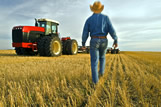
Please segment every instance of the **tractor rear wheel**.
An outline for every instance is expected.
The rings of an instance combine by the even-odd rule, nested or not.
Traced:
[[[77,41],[73,39],[73,40],[68,41],[67,44],[67,48],[66,46],[67,52],[70,56],[71,55],[76,55],[78,52],[78,45]]]
[[[57,37],[47,37],[45,43],[45,47],[44,48],[46,56],[60,56],[62,53],[62,45],[60,39]]]
[[[68,55],[67,50],[67,45],[70,40],[65,40],[67,41],[63,41],[62,44],[63,49],[62,50],[62,54],[66,55],[67,53]]]

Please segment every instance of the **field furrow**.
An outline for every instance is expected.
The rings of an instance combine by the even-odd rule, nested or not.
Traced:
[[[156,77],[155,77],[148,72],[150,72],[147,68],[146,64],[142,63],[142,67],[140,63],[142,61],[132,58],[128,56],[124,56],[125,58],[123,60],[127,72],[128,70],[130,71],[126,73],[129,78],[129,88],[131,88],[130,91],[131,99],[134,105],[142,106],[144,105],[148,105],[149,103],[149,102],[155,105],[159,104],[160,100],[157,99],[160,99],[160,94],[159,96],[160,91],[159,87],[156,85],[155,84],[158,84],[159,86],[160,82]],[[154,87],[154,84],[155,86],[155,91],[157,92],[152,92],[152,87]],[[132,63],[127,63],[130,62]],[[149,100],[152,99],[154,100]],[[147,63],[146,61],[145,63]],[[126,58],[127,57],[129,58]]]
[[[123,52],[120,54],[114,54],[116,55],[108,54],[106,56],[106,64],[104,76],[100,77],[98,84],[94,85],[91,75],[90,58],[90,54],[80,54],[72,56],[63,55],[59,57],[51,57],[29,56],[17,56],[13,50],[0,50],[0,107],[13,106],[22,106],[24,107],[31,106],[35,107],[40,106],[70,106],[75,107],[79,106],[94,107],[125,107],[152,106],[157,107],[161,106],[161,52]]]
[[[111,68],[112,63],[113,65],[114,57],[108,55],[106,58],[106,59],[108,62],[106,65],[105,69],[105,73],[103,77],[99,77],[100,79],[98,84],[96,84],[98,85],[94,87],[95,89],[95,91],[89,96],[87,100],[88,100],[86,107],[87,106],[92,106],[90,107],[95,106],[103,106],[104,104],[103,100],[102,99],[106,100],[106,99],[110,97],[107,95],[103,95],[102,97],[102,92],[104,88],[104,85],[106,81],[108,78],[108,76],[110,72],[108,72]]]

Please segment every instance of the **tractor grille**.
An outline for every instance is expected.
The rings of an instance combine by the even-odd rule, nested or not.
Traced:
[[[13,29],[12,32],[12,39],[13,43],[19,43],[23,42],[23,34],[22,29]]]

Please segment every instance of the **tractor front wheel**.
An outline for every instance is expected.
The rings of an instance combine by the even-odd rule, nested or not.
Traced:
[[[23,55],[23,52],[21,47],[15,47],[16,54],[19,55]]]
[[[37,46],[39,55],[41,56],[45,56],[45,43],[47,38],[48,38],[50,37],[46,36],[41,38],[38,40],[38,45]]]
[[[27,55],[32,56],[38,54],[36,53],[35,53],[31,50],[33,49],[28,48],[16,47],[15,50],[17,55]]]
[[[60,56],[62,53],[62,45],[60,39],[57,37],[48,37],[45,42],[45,47],[44,48],[46,56]]]

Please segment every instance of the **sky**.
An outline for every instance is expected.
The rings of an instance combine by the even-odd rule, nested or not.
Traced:
[[[72,38],[77,40],[79,45],[81,45],[81,41],[82,33],[85,21],[89,17],[93,14],[91,11],[89,6],[93,4],[96,0],[0,0],[0,49],[13,49],[12,44],[12,28],[17,25],[30,26],[34,26],[34,18],[46,18],[56,20],[60,23],[59,28],[59,32],[61,37],[66,37],[70,36]],[[104,5],[104,9],[102,12],[102,14],[108,15],[112,23],[118,37],[118,45],[120,50],[125,51],[161,51],[161,0],[99,0]],[[111,47],[113,43],[113,39],[108,34],[108,47]],[[86,44],[87,46],[89,45],[90,37],[89,37]]]

